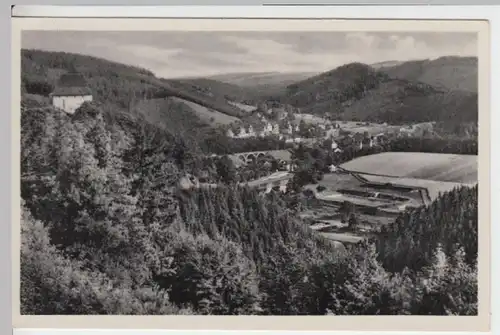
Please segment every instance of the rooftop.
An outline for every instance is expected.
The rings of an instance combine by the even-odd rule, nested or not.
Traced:
[[[63,74],[60,77],[54,90],[52,93],[53,96],[69,96],[90,95],[92,94],[91,90],[87,87],[87,83],[84,77],[80,74],[75,72]]]

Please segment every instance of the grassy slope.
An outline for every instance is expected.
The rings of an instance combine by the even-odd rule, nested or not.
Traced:
[[[478,160],[478,156],[426,153],[416,153],[389,152],[360,157],[346,163],[341,166],[347,170],[385,175],[409,178],[426,179],[446,182],[467,183],[472,183],[477,182]]]
[[[122,113],[141,116],[150,123],[161,127],[171,134],[181,134],[186,141],[197,143],[204,138],[204,135],[210,133],[212,125],[220,124],[219,120],[237,120],[237,118],[218,112],[214,112],[216,122],[210,122],[210,117],[207,117],[208,109],[190,102],[183,104],[181,99],[171,97],[161,98],[166,81],[158,78],[145,69],[124,65],[93,57],[59,52],[58,53],[39,51],[23,50],[22,67],[22,73],[24,84],[33,84],[42,83],[46,86],[55,85],[60,75],[75,68],[85,76],[94,95],[94,99],[101,109],[112,113]],[[27,107],[50,105],[50,100],[47,96],[50,91],[45,90],[39,94],[29,94],[25,88],[22,95],[23,105]],[[190,92],[191,88],[180,82],[174,89]],[[169,82],[170,87],[176,83]]]
[[[174,85],[179,83],[203,90],[207,90],[203,94],[210,94],[216,97],[225,97],[232,101],[239,102],[245,101],[254,98],[253,91],[233,84],[208,78],[183,78],[179,79],[166,79],[165,81]]]
[[[22,50],[22,82],[25,87],[30,84],[41,82],[54,87],[60,74],[74,69],[83,74],[86,78],[96,100],[103,102],[116,102],[124,106],[128,104],[128,100],[138,100],[176,95],[184,99],[208,106],[221,112],[236,117],[245,114],[240,109],[227,103],[226,99],[217,92],[211,96],[202,93],[189,83],[162,79],[155,77],[153,73],[145,69],[112,62],[104,59],[83,55],[60,52],[48,52],[37,50]]]
[[[164,126],[162,127],[172,133],[181,133],[192,132],[197,129],[203,128],[206,124],[203,120],[200,119],[196,112],[176,98],[170,97],[171,98],[142,100],[135,104],[133,108],[133,113],[138,113],[145,117],[150,123]]]
[[[226,125],[235,122],[239,120],[238,118],[221,113],[207,108],[198,104],[182,99],[173,97],[173,100],[180,103],[184,104],[194,112],[201,121],[207,124],[212,125]]]

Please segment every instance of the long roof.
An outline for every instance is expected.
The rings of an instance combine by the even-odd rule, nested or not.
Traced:
[[[72,73],[66,73],[61,75],[55,88],[53,92],[52,91],[52,96],[73,96],[90,95],[92,94],[91,90],[87,87],[87,83],[84,77],[78,73],[74,72]]]

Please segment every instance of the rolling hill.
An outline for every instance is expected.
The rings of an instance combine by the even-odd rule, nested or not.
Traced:
[[[475,57],[461,57],[450,56],[438,58],[433,60],[421,60],[401,62],[394,64],[387,64],[381,67],[374,66],[391,77],[422,82],[446,90],[460,90],[474,92],[478,92],[478,59]]]
[[[306,79],[288,86],[287,87],[287,99],[289,103],[297,107],[309,109],[312,105],[335,101],[341,103],[351,98],[355,98],[358,93],[377,87],[383,81],[388,79],[387,76],[374,70],[370,66],[359,63],[352,63],[338,67],[335,69]]]
[[[473,122],[478,118],[477,94],[457,91],[442,91],[428,85],[399,80],[390,80],[371,90],[367,91],[362,99],[349,101],[344,107],[341,114],[343,118],[353,120],[374,121],[382,121],[390,123],[405,123],[439,121],[450,121],[454,123]]]
[[[384,122],[396,124],[403,123],[436,121],[477,122],[478,113],[477,100],[477,93],[466,91],[445,89],[414,80],[393,77],[385,71],[379,71],[368,65],[359,63],[351,63],[288,86],[286,96],[282,99],[290,104],[301,108],[303,112],[320,115],[327,115],[342,120],[356,120],[361,121]]]
[[[22,50],[22,89],[26,93],[48,96],[52,90],[60,74],[75,70],[83,74],[93,92],[95,100],[108,103],[112,102],[126,108],[132,101],[173,96],[196,103],[203,106],[234,117],[244,116],[246,112],[227,102],[226,97],[217,92],[212,93],[209,87],[201,87],[204,83],[193,84],[189,82],[162,79],[158,78],[150,71],[137,67],[117,63],[91,56],[61,52],[49,52],[38,50]]]
[[[155,76],[152,72],[142,68],[121,64],[90,56],[60,52],[49,52],[38,50],[22,50],[22,93],[48,97],[61,73],[77,70],[86,77],[96,101],[110,103],[126,108],[137,101],[175,97],[184,101],[183,105],[199,117],[203,124],[224,124],[248,115],[250,109],[240,104],[255,105],[262,100],[273,99],[301,108],[302,112],[323,115],[328,114],[337,119],[395,123],[438,121],[477,122],[477,93],[465,90],[451,90],[426,83],[434,80],[431,74],[442,73],[442,83],[452,82],[459,83],[463,77],[472,78],[478,60],[471,58],[443,57],[433,61],[406,62],[399,64],[392,61],[378,64],[379,70],[369,65],[358,63],[347,64],[327,72],[303,79],[308,73],[283,73],[231,74],[205,78],[161,79]],[[287,86],[285,85],[300,78],[301,80]],[[458,66],[461,70],[453,71]],[[168,123],[168,119],[161,121]]]
[[[159,126],[172,134],[195,135],[196,132],[201,131],[207,126],[207,121],[201,118],[198,113],[180,99],[175,97],[168,97],[166,98],[151,99],[139,101],[128,111],[133,114],[139,114],[146,120],[152,124]]]
[[[197,90],[200,94],[207,95],[210,97],[215,97],[224,98],[231,101],[238,102],[242,102],[254,99],[255,97],[252,90],[241,87],[234,84],[207,78],[181,78],[179,79],[165,79],[164,81],[175,87],[188,87],[192,90]]]

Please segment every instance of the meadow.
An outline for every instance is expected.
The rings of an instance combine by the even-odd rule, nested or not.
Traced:
[[[343,168],[352,171],[364,173],[398,177],[423,179],[448,182],[472,184],[477,182],[478,159],[477,155],[464,155],[433,153],[401,152],[386,152],[357,158],[342,165]]]
[[[170,99],[172,99],[175,101],[180,102],[186,105],[193,110],[198,117],[204,122],[208,124],[215,125],[217,124],[222,125],[226,125],[240,120],[237,118],[205,107],[190,101],[174,97]]]

